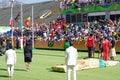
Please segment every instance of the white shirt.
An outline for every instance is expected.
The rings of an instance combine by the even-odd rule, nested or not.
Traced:
[[[67,48],[65,53],[66,65],[76,65],[77,61],[78,54],[77,53],[77,48],[76,50],[73,46],[69,46],[71,47]]]
[[[16,52],[12,49],[8,49],[5,53],[6,60],[6,64],[8,65],[11,64],[9,65],[14,65],[16,62]]]

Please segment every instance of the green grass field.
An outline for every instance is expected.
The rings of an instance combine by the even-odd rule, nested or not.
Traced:
[[[52,66],[59,65],[64,63],[64,51],[47,50],[41,50],[35,49],[37,50],[33,50],[33,61],[32,61],[30,70],[28,73],[26,70],[24,61],[23,52],[22,50],[16,50],[17,54],[17,64],[15,66],[15,70],[14,75],[12,79],[13,80],[66,80],[66,73],[56,72],[52,71],[51,68]],[[120,80],[119,74],[120,72],[120,64],[117,64],[119,65],[113,67],[109,67],[93,69],[78,71],[77,72],[77,80]],[[6,70],[5,57],[6,56],[0,56],[0,80],[9,80],[8,75]],[[79,58],[82,58],[87,57],[87,53],[85,52],[79,52],[78,55],[79,53]],[[117,53],[116,60],[120,60],[120,54],[119,56]],[[97,52],[95,56],[97,57]]]

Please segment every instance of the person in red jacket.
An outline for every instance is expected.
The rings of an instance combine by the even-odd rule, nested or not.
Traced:
[[[108,60],[108,56],[110,45],[110,41],[106,38],[108,37],[104,37],[103,41],[102,42],[103,54],[103,60],[107,61]]]
[[[88,57],[91,58],[92,56],[93,48],[95,44],[94,42],[94,38],[92,32],[88,37],[86,43],[86,44],[88,48]]]

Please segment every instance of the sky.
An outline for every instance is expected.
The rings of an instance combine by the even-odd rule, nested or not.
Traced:
[[[27,4],[39,2],[51,1],[53,0],[16,0]],[[1,0],[0,0],[1,3],[3,1]]]

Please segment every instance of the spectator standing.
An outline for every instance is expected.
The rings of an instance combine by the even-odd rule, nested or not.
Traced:
[[[65,59],[67,70],[67,80],[72,80],[70,79],[71,77],[70,78],[71,73],[71,69],[73,73],[73,80],[76,80],[76,67],[78,54],[77,53],[77,49],[73,47],[73,42],[70,42],[70,47],[66,49],[65,55]]]
[[[88,57],[91,58],[92,56],[93,48],[95,44],[94,42],[94,38],[92,32],[88,37],[86,43],[86,44],[88,48]]]
[[[92,51],[92,56],[94,59],[95,55],[95,51],[96,45],[95,43]]]
[[[26,44],[24,48],[24,61],[26,66],[26,70],[29,71],[30,69],[30,62],[32,62],[32,49],[29,42],[26,42]]]
[[[111,41],[111,45],[110,52],[110,58],[111,60],[115,60],[116,52],[115,48],[115,44],[116,42],[114,37]]]
[[[102,42],[103,54],[103,60],[108,61],[108,55],[110,46],[110,42],[107,38],[107,37],[104,36],[104,38]]]
[[[2,43],[3,53],[5,53],[6,47],[6,41],[7,40],[3,39],[3,45]]]
[[[8,46],[8,50],[6,50],[5,54],[7,67],[8,74],[10,78],[12,78],[14,71],[14,66],[16,63],[16,54],[15,50],[12,49],[12,44],[9,44]]]
[[[98,58],[103,58],[103,53],[102,42],[103,38],[101,36],[98,43],[99,45],[99,47]]]

